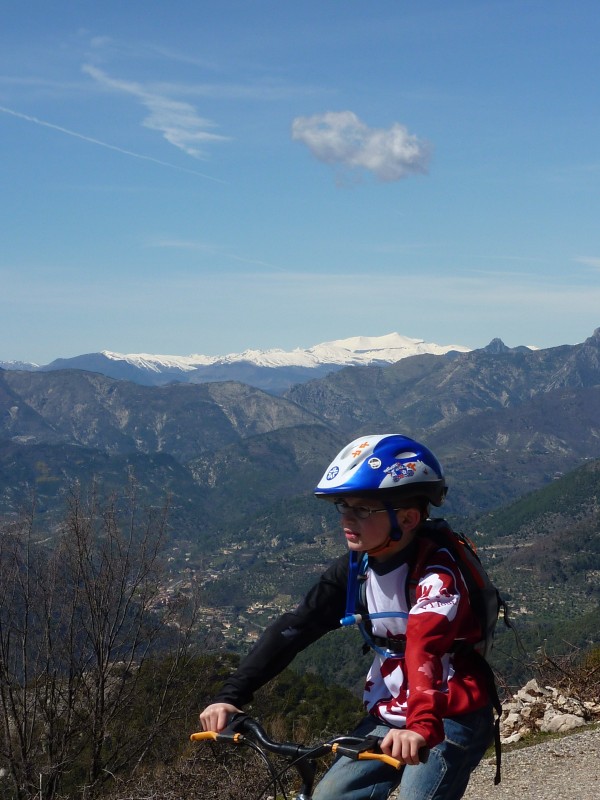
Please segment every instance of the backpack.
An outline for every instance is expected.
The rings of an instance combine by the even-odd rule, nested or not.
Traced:
[[[494,635],[498,620],[501,615],[506,626],[510,627],[507,604],[483,567],[475,546],[464,534],[453,531],[443,519],[429,520],[426,530],[418,537],[418,552],[410,571],[408,585],[410,608],[416,603],[416,587],[431,554],[439,549],[446,549],[457,563],[468,590],[471,607],[479,623],[483,638],[478,643],[462,646],[472,649],[487,661],[489,661],[494,642]]]

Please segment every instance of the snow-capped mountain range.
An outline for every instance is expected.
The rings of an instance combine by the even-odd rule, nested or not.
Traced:
[[[294,366],[310,368],[325,364],[344,366],[379,363],[393,363],[405,357],[426,353],[443,354],[452,350],[466,352],[470,349],[459,345],[442,346],[419,339],[414,339],[394,333],[378,337],[354,337],[319,344],[306,349],[296,348],[290,352],[282,349],[257,350],[249,349],[242,352],[219,356],[192,355],[183,357],[179,356],[136,354],[124,355],[107,351],[102,352],[108,359],[123,360],[137,367],[159,371],[163,368],[177,368],[183,371],[193,370],[200,366],[245,362],[264,367],[283,367]]]
[[[15,370],[44,371],[64,369],[77,369],[96,372],[112,377],[149,385],[159,385],[175,381],[196,383],[220,380],[238,380],[272,391],[280,391],[295,383],[299,383],[348,366],[392,364],[406,357],[422,354],[442,355],[450,351],[467,352],[471,349],[461,345],[441,345],[393,333],[377,337],[360,336],[326,342],[305,349],[299,348],[289,351],[281,349],[256,350],[251,349],[222,356],[193,355],[185,356],[144,354],[122,354],[109,351],[87,354],[65,359],[58,359],[45,366],[20,362],[0,362],[0,368]]]

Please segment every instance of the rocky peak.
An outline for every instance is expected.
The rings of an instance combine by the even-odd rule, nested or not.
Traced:
[[[584,342],[587,344],[596,346],[600,345],[600,326],[594,330],[592,335]]]
[[[499,338],[495,338],[485,347],[480,349],[480,352],[484,352],[492,354],[519,353],[531,353],[534,348],[529,347],[525,345],[519,345],[513,348],[509,347]]]
[[[505,345],[503,341],[499,338],[494,338],[487,346],[481,349],[485,352],[491,353],[493,354],[506,353],[511,351],[511,348]]]

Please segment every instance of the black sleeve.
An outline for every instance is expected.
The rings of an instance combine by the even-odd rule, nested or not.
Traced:
[[[254,692],[286,668],[297,654],[326,633],[338,627],[345,610],[349,555],[344,554],[329,567],[295,610],[284,614],[268,627],[248,655],[243,659],[235,673],[230,676],[212,702],[228,702],[239,707],[251,701]]]

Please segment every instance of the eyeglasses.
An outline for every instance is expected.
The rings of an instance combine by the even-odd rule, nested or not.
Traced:
[[[362,520],[368,519],[373,514],[384,512],[401,510],[406,507],[398,507],[390,509],[385,508],[375,509],[364,506],[351,506],[342,500],[334,503],[336,509],[340,515],[350,515]]]

